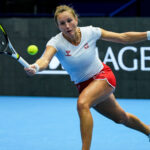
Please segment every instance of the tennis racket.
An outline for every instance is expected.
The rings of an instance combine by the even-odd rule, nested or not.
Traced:
[[[15,59],[23,66],[27,68],[29,68],[29,64],[19,55],[13,47],[10,41],[6,32],[2,26],[1,24],[0,27],[0,54],[2,54],[10,56]]]

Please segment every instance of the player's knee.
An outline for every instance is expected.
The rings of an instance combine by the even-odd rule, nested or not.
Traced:
[[[124,124],[125,125],[128,121],[128,117],[126,113],[123,114],[119,117],[115,119],[114,120],[115,123],[120,124]]]
[[[89,109],[89,107],[86,101],[79,99],[77,103],[77,108],[78,112],[83,111],[81,110]]]

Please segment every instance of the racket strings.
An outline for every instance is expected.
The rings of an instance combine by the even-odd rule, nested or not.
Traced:
[[[7,48],[7,40],[4,35],[4,34],[0,29],[0,52],[4,52]]]

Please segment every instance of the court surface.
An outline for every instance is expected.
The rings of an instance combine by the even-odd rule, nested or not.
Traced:
[[[77,98],[68,98],[46,97],[14,97],[0,96],[0,150],[81,150],[81,143],[78,113],[77,115],[76,106]],[[127,128],[122,125],[115,124],[114,122],[100,115],[95,111],[91,109],[93,115],[94,121],[93,138],[92,143],[91,150],[150,150],[150,143],[145,135],[136,131]],[[128,112],[132,113],[140,118],[144,122],[147,124],[150,124],[150,100],[133,100],[117,99],[121,106]]]

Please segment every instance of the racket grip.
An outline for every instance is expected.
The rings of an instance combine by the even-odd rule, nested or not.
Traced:
[[[19,63],[26,68],[29,68],[29,64],[20,56],[18,60]]]

